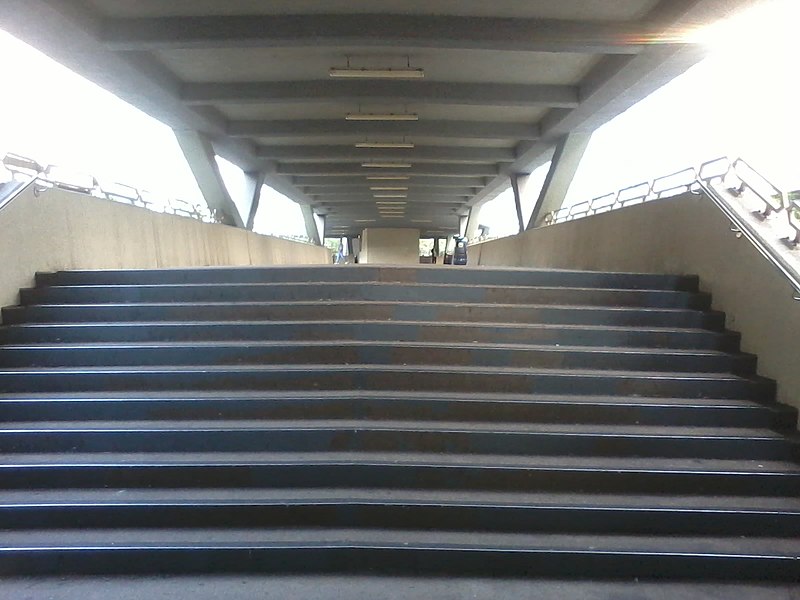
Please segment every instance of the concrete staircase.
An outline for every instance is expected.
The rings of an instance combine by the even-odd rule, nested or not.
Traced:
[[[78,272],[39,274],[36,288],[21,291],[21,306],[4,309],[0,345],[0,575],[206,574],[219,573],[466,576],[795,582],[800,574],[800,484],[794,410],[774,402],[774,383],[755,376],[756,358],[738,351],[739,342],[692,276],[452,268],[360,267]]]

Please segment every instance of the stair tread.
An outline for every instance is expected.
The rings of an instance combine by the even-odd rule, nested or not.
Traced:
[[[636,346],[605,346],[561,344],[491,343],[477,341],[465,342],[409,341],[379,341],[344,339],[324,340],[261,340],[185,341],[75,343],[59,342],[28,344],[13,343],[0,345],[0,350],[9,351],[16,351],[28,349],[66,350],[75,349],[120,349],[143,350],[152,349],[229,348],[304,348],[357,347],[372,348],[376,347],[438,349],[449,349],[455,352],[466,349],[509,350],[548,352],[575,352],[601,354],[661,355],[700,356],[742,356],[742,354],[716,350]]]
[[[800,514],[800,498],[751,496],[693,496],[671,495],[513,492],[416,490],[377,488],[313,488],[271,488],[261,489],[239,488],[211,489],[133,488],[108,488],[104,489],[14,490],[0,490],[0,507],[54,505],[126,505],[130,504],[175,505],[227,505],[340,504],[400,504],[473,506],[613,508],[648,510],[751,511]]]
[[[800,550],[800,540],[764,537],[720,537],[660,536],[549,534],[432,531],[412,531],[384,529],[231,529],[223,528],[201,529],[182,528],[178,529],[116,529],[0,531],[0,549],[44,548],[100,548],[117,549],[127,547],[247,547],[281,546],[396,548],[411,550],[426,548],[447,550],[466,549],[509,549],[556,552],[599,553],[606,552],[672,554],[752,555],[796,558]]]
[[[220,421],[208,420],[141,421],[21,422],[0,422],[0,432],[78,431],[82,432],[103,431],[129,432],[134,431],[236,431],[249,430],[269,432],[291,430],[388,431],[455,432],[478,433],[530,433],[560,435],[566,434],[592,436],[628,436],[680,438],[686,439],[701,438],[735,439],[740,438],[781,440],[786,438],[781,433],[762,428],[727,428],[598,424],[499,423],[487,422],[434,421],[340,420],[311,419],[307,420],[269,420],[249,419]]]
[[[60,402],[64,401],[109,402],[128,402],[161,400],[190,403],[194,400],[213,400],[230,399],[255,401],[268,399],[293,400],[383,400],[390,399],[417,400],[435,403],[446,402],[463,402],[509,404],[528,404],[533,403],[556,404],[606,404],[626,406],[683,406],[746,408],[775,411],[782,407],[777,404],[762,404],[745,399],[626,396],[559,394],[472,393],[468,392],[458,393],[418,391],[384,391],[366,390],[328,391],[324,390],[294,391],[272,390],[236,390],[184,391],[164,391],[58,392],[36,392],[0,393],[0,406],[5,402]]]
[[[479,329],[490,328],[494,329],[507,328],[525,330],[554,330],[640,332],[664,333],[669,332],[719,334],[725,333],[700,327],[632,326],[576,324],[527,323],[501,322],[483,323],[474,321],[440,320],[435,321],[407,320],[402,321],[369,319],[365,320],[341,319],[319,320],[261,320],[216,321],[212,320],[184,321],[124,321],[49,323],[19,323],[4,325],[3,328],[18,330],[30,329],[56,330],[70,328],[95,329],[100,328],[144,328],[148,327],[161,328],[178,326],[183,327],[248,327],[264,325],[271,326],[299,326],[308,327],[330,325],[371,326],[380,325],[437,328],[445,328],[450,327]]]
[[[800,475],[800,464],[787,461],[763,460],[735,460],[692,458],[568,456],[455,454],[400,452],[188,452],[176,453],[153,452],[139,453],[77,453],[0,454],[0,473],[4,467],[23,466],[47,467],[57,465],[181,465],[185,466],[208,465],[376,465],[403,466],[466,467],[489,469],[549,469],[588,471],[604,470],[642,472],[770,473]]]
[[[708,372],[684,372],[609,370],[593,369],[496,367],[447,365],[401,365],[389,364],[383,365],[350,363],[346,365],[338,364],[317,364],[201,365],[181,366],[165,365],[161,366],[105,367],[100,366],[84,367],[49,367],[1,368],[0,374],[18,374],[99,373],[134,373],[138,374],[161,373],[222,372],[226,373],[267,371],[272,372],[353,372],[471,373],[493,375],[530,375],[534,374],[613,378],[634,377],[667,380],[750,381],[750,379],[728,373]]]

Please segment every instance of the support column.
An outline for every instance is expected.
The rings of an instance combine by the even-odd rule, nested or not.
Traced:
[[[465,236],[469,241],[476,237],[478,229],[481,206],[473,206],[470,210],[467,220]]]
[[[223,223],[237,227],[244,228],[245,224],[222,179],[216,159],[216,155],[210,140],[205,134],[190,130],[174,130],[175,136],[200,189],[207,205],[212,211],[216,211]]]
[[[324,231],[320,232],[316,222],[312,207],[308,205],[301,205],[301,208],[306,228],[307,236],[311,242],[317,245],[322,245],[322,241],[324,238]]]
[[[527,229],[532,229],[540,226],[549,212],[560,209],[563,204],[570,186],[592,136],[592,133],[569,133],[557,144],[548,174],[527,226]]]
[[[262,191],[265,184],[266,173],[245,172],[247,178],[248,186],[252,188],[252,201],[250,205],[249,215],[246,224],[246,228],[251,231],[253,230],[255,218],[260,206],[260,203]]]
[[[519,228],[519,233],[521,233],[525,230],[525,226],[521,203],[521,189],[527,181],[530,175],[528,174],[518,174],[512,173],[510,176],[511,185],[513,193]]]

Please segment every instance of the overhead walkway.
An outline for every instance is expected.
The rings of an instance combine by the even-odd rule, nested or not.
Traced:
[[[8,576],[137,575],[128,585],[151,585],[155,574],[193,574],[459,576],[504,578],[497,590],[519,577],[576,579],[785,583],[797,581],[800,479],[794,409],[775,402],[775,384],[756,375],[756,357],[739,352],[739,340],[692,276],[515,269],[288,267],[284,268],[61,272],[39,274],[35,288],[21,291],[21,305],[4,310],[0,352],[0,461],[0,572]],[[406,591],[401,579],[377,579],[365,589],[387,593]],[[287,580],[266,578],[263,585],[290,596]],[[320,597],[337,597],[352,581],[318,591]]]

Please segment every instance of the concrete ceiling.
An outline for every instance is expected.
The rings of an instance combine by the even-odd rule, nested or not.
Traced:
[[[0,4],[0,26],[176,129],[202,131],[211,137],[216,152],[250,171],[266,171],[268,185],[327,216],[327,226],[338,233],[357,234],[364,226],[414,226],[429,235],[456,231],[460,216],[509,187],[508,173],[525,173],[550,159],[554,145],[568,132],[593,130],[702,59],[702,49],[679,42],[682,31],[728,16],[753,0],[300,0],[6,0]],[[412,66],[426,70],[423,81],[331,80],[328,69],[348,63],[353,66],[378,68]],[[395,186],[410,188],[402,216],[380,217],[369,174],[404,176]],[[344,115],[359,112],[417,112],[419,122],[348,122]],[[356,149],[356,142],[414,142],[414,149]],[[404,162],[413,166],[394,170],[362,167],[364,161]]]

